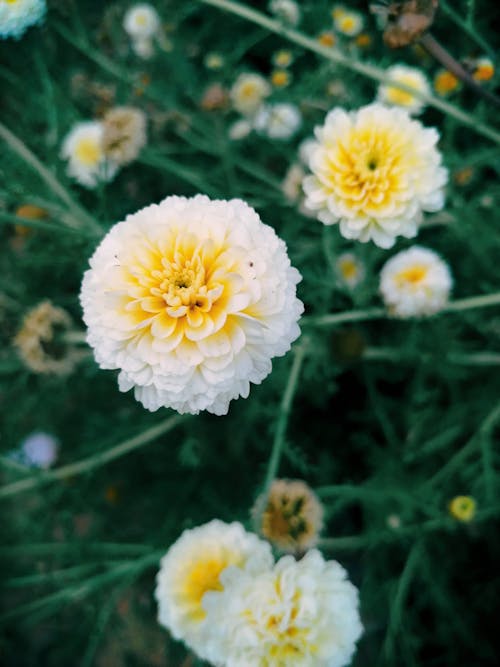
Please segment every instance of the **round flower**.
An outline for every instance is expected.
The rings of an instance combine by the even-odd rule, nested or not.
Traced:
[[[452,517],[462,522],[470,522],[474,518],[476,511],[476,502],[471,496],[455,496],[449,504],[449,511]]]
[[[41,23],[45,16],[46,10],[46,4],[45,0],[0,0],[0,38],[6,38],[11,37],[16,38],[20,38],[29,27]]]
[[[328,225],[339,222],[341,235],[364,242],[372,240],[380,247],[388,248],[393,245],[397,236],[415,237],[423,211],[439,211],[444,205],[443,187],[447,181],[447,170],[441,166],[441,156],[436,147],[439,135],[435,128],[427,129],[401,109],[391,108],[376,103],[349,113],[337,107],[327,115],[324,126],[316,128],[317,142],[310,159],[310,168],[314,174],[304,179],[307,206],[317,211],[318,220]]]
[[[220,576],[224,591],[207,593],[203,601],[211,631],[206,644],[207,657],[215,664],[222,664],[226,667],[274,667],[278,665],[289,667],[341,667],[349,663],[355,650],[355,644],[363,632],[358,609],[358,591],[347,579],[347,573],[341,565],[334,561],[325,562],[319,551],[313,550],[298,562],[291,556],[282,557],[273,569],[256,573],[243,569],[230,567]]]
[[[146,116],[142,110],[131,107],[115,107],[108,111],[103,118],[103,132],[102,143],[105,156],[119,165],[126,165],[135,160],[146,143]]]
[[[280,103],[276,104],[262,106],[255,116],[254,125],[257,132],[270,138],[286,140],[291,138],[301,126],[302,118],[300,111],[295,105],[286,103]]]
[[[59,444],[57,439],[53,436],[49,434],[41,432],[35,432],[28,436],[21,444],[21,461],[27,465],[34,468],[49,469],[57,459]]]
[[[107,160],[104,152],[103,141],[104,128],[102,123],[97,121],[78,122],[65,138],[61,150],[61,158],[68,160],[67,173],[80,184],[88,188],[95,188],[100,181],[105,182],[110,181],[116,173],[118,167],[112,160]]]
[[[364,265],[358,257],[352,253],[348,252],[341,254],[337,259],[335,265],[335,269],[340,282],[342,284],[349,288],[353,288],[360,284],[364,278],[365,274]]]
[[[460,86],[460,80],[451,72],[445,69],[440,69],[436,74],[433,82],[434,88],[437,94],[441,96],[445,96],[450,94],[456,91]]]
[[[477,59],[473,64],[473,71],[472,75],[475,80],[479,82],[490,81],[493,77],[495,73],[495,68],[493,63],[490,59],[486,57],[482,57]]]
[[[418,246],[414,246],[409,249],[399,253],[390,259],[383,267],[380,278],[380,289],[384,301],[391,314],[403,318],[415,316],[430,315],[440,311],[446,305],[452,286],[452,278],[447,264],[434,251]]]
[[[344,36],[350,37],[354,37],[362,31],[364,23],[363,20],[363,16],[357,12],[348,10],[343,7],[336,7],[332,12],[332,16],[335,29]]]
[[[425,106],[425,101],[411,93],[387,83],[379,87],[377,100],[385,104],[404,107],[410,114],[417,114],[421,112]],[[417,92],[427,96],[431,93],[431,89],[426,77],[419,69],[406,66],[407,65],[395,65],[387,70],[388,79],[392,82],[399,83],[413,89]]]
[[[133,40],[142,39],[149,39],[156,35],[160,27],[160,19],[156,9],[151,5],[146,3],[142,3],[133,6],[125,13],[123,24],[124,29]]]
[[[279,68],[286,68],[290,66],[293,62],[293,55],[291,51],[283,49],[274,53],[272,57],[272,61],[273,65]]]
[[[253,115],[259,108],[264,100],[271,92],[271,87],[267,80],[259,74],[253,73],[243,73],[238,76],[231,89],[230,96],[234,109],[244,115]]]
[[[268,540],[276,547],[283,551],[300,553],[314,546],[317,542],[323,519],[323,508],[318,498],[309,486],[301,480],[278,479],[273,481],[268,492],[258,498],[252,511],[256,531]]]
[[[270,568],[273,561],[269,545],[252,534],[246,533],[241,523],[226,524],[216,519],[204,525],[184,532],[181,536],[170,548],[162,559],[155,592],[155,597],[158,603],[158,622],[167,628],[176,639],[180,639],[191,645],[200,655],[204,654],[204,636],[207,630],[206,613],[202,605],[205,594],[210,591],[222,591],[221,574],[228,566],[243,567],[251,557],[253,571]]]
[[[269,4],[269,10],[278,18],[284,22],[292,26],[296,26],[300,20],[300,9],[297,3],[293,0],[272,0]]]
[[[190,199],[173,196],[156,205],[146,207],[112,228],[96,250],[83,280],[81,299],[88,331],[87,340],[94,349],[96,359],[102,368],[120,369],[119,386],[123,392],[135,387],[135,397],[151,412],[163,406],[195,414],[204,409],[216,414],[226,414],[231,399],[248,395],[250,382],[260,383],[272,369],[271,358],[285,354],[300,333],[297,321],[304,307],[296,297],[296,285],[302,277],[290,264],[285,245],[270,227],[262,223],[257,213],[242,200],[212,201],[205,196],[199,195]]]

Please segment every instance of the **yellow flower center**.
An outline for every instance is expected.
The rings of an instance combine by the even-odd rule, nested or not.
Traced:
[[[348,33],[357,27],[357,21],[353,17],[349,16],[341,16],[338,22],[339,31],[340,30]]]
[[[101,158],[101,149],[98,143],[94,139],[86,138],[81,138],[78,142],[75,148],[75,155],[81,163],[89,167],[97,164]]]
[[[249,99],[254,97],[258,94],[257,85],[253,82],[246,82],[241,86],[240,91],[240,96],[245,99]]]
[[[147,25],[148,19],[147,15],[144,13],[137,13],[135,19],[137,25],[141,27],[143,27]]]
[[[356,277],[358,272],[358,268],[356,262],[352,259],[343,259],[339,264],[339,268],[342,275],[344,279],[348,280],[352,279]]]
[[[415,100],[415,96],[411,93],[389,85],[386,90],[386,98],[390,103],[401,106],[411,106]],[[397,82],[413,88],[415,83],[413,79],[401,78]]]
[[[417,286],[424,280],[427,275],[428,270],[426,266],[420,265],[415,265],[398,273],[396,277],[396,281],[400,284],[408,284],[412,286]]]

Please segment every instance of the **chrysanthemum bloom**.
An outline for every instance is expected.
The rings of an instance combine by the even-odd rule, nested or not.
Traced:
[[[434,85],[434,89],[438,95],[443,96],[449,95],[457,90],[460,86],[460,80],[452,73],[445,69],[441,69],[435,74],[433,85]]]
[[[476,81],[481,82],[490,81],[493,77],[495,73],[495,68],[493,63],[488,57],[484,57],[476,60],[474,64],[474,68],[472,76]]]
[[[164,406],[195,414],[204,409],[216,414],[226,414],[231,399],[248,395],[250,382],[259,383],[272,371],[271,359],[286,353],[300,333],[297,321],[304,307],[294,294],[301,275],[290,265],[285,245],[270,227],[262,223],[257,213],[242,200],[213,201],[199,194],[194,198],[168,197],[158,205],[150,205],[113,227],[96,250],[83,280],[81,299],[88,331],[87,340],[94,349],[96,359],[102,368],[120,369],[119,386],[122,392],[135,387],[135,397],[152,412]]]
[[[347,573],[341,565],[334,561],[325,562],[319,551],[313,550],[298,562],[291,556],[282,557],[272,570],[256,573],[243,569],[230,567],[220,575],[224,591],[207,593],[203,602],[211,629],[206,644],[208,660],[227,667],[342,667],[349,664],[355,650],[355,645],[363,631],[358,610],[358,590],[347,580]]]
[[[295,26],[299,23],[301,17],[299,5],[293,0],[272,0],[269,4],[269,9],[275,16],[288,25]]]
[[[323,508],[318,498],[306,483],[300,480],[277,479],[271,484],[269,491],[258,498],[252,511],[255,528],[257,532],[271,542],[274,546],[283,551],[300,553],[316,545],[322,527],[323,517]]]
[[[426,104],[425,101],[411,93],[394,86],[389,83],[380,85],[378,92],[378,101],[385,104],[397,106],[405,108],[411,114],[419,114],[424,108]],[[425,96],[430,94],[431,90],[430,85],[426,77],[421,70],[403,65],[395,65],[387,70],[387,76],[391,82],[399,83],[409,87]]]
[[[279,103],[271,105],[265,105],[260,108],[255,116],[254,125],[257,132],[272,139],[277,139],[286,140],[292,138],[301,126],[302,122],[302,117],[300,111],[295,105],[286,103]]]
[[[398,236],[415,237],[423,211],[439,211],[444,205],[444,186],[447,181],[447,170],[441,166],[441,156],[436,146],[440,134],[434,129],[427,129],[401,109],[391,108],[375,103],[349,113],[337,107],[328,114],[324,126],[316,128],[317,143],[310,160],[311,175],[304,179],[307,206],[317,211],[317,218],[326,225],[340,223],[340,232],[344,237],[364,242],[372,240],[380,247],[390,248]]]
[[[203,598],[208,591],[223,591],[220,575],[228,566],[243,567],[252,558],[252,572],[271,568],[273,561],[269,545],[252,534],[246,532],[240,523],[226,524],[216,519],[204,525],[184,532],[181,536],[170,548],[162,559],[155,592],[155,597],[158,603],[158,619],[160,624],[167,628],[175,638],[183,640],[196,650],[200,655],[204,656],[204,636],[207,630],[206,613],[202,605]]]
[[[29,27],[41,23],[45,16],[46,10],[46,4],[45,0],[0,0],[0,38],[6,38],[11,37],[16,38],[20,38]]]
[[[135,160],[146,143],[146,116],[142,110],[132,107],[115,107],[108,111],[103,118],[103,130],[102,143],[105,157],[120,166],[129,164]]]
[[[267,80],[259,74],[253,73],[243,73],[238,76],[230,91],[230,96],[234,109],[244,115],[253,115],[259,108],[264,100],[271,92],[271,87]]]
[[[72,327],[72,320],[66,311],[53,305],[50,301],[43,301],[27,313],[24,318],[20,329],[14,339],[13,343],[17,350],[20,357],[28,368],[35,373],[62,375],[69,374],[82,357],[82,352],[72,348],[62,342],[62,337],[56,335],[66,333]]]
[[[95,188],[99,182],[108,182],[114,177],[118,168],[114,161],[107,159],[104,152],[103,141],[104,128],[102,123],[98,121],[78,122],[65,138],[61,150],[61,158],[68,160],[67,172],[69,176],[73,178],[81,185],[88,188]]]
[[[462,522],[470,522],[474,518],[476,511],[476,502],[471,496],[455,496],[449,504],[449,511],[452,517]]]
[[[442,310],[447,303],[452,286],[452,277],[447,264],[434,251],[418,246],[414,246],[409,249],[401,252],[390,259],[382,269],[380,277],[380,289],[384,302],[390,313],[397,317],[404,318],[419,316],[431,315]]]
[[[352,289],[363,281],[365,274],[364,266],[360,259],[355,254],[348,252],[340,254],[336,261],[335,268],[340,283]]]
[[[336,31],[345,36],[350,37],[356,37],[362,30],[364,25],[363,16],[358,12],[352,11],[342,7],[338,7],[332,11],[332,17]]]

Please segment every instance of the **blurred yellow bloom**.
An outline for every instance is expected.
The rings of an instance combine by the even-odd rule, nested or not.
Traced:
[[[455,496],[449,504],[449,511],[452,517],[459,521],[466,522],[470,522],[474,518],[476,511],[476,502],[471,496]]]
[[[282,88],[287,86],[290,82],[291,78],[290,73],[283,69],[277,69],[272,72],[271,77],[271,81],[272,85],[278,88]]]
[[[444,96],[453,92],[459,88],[460,82],[458,78],[453,74],[447,70],[439,70],[434,79],[434,89],[439,95]]]

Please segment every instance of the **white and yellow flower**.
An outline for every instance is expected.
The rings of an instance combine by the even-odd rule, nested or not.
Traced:
[[[206,653],[211,662],[229,667],[342,667],[349,664],[362,631],[358,607],[358,590],[348,581],[346,570],[336,561],[325,562],[319,551],[311,550],[299,562],[289,555],[281,558],[272,570],[266,570],[256,573],[248,569],[230,567],[223,572],[221,578],[223,590],[207,593],[203,600],[211,630],[206,643]]]
[[[349,10],[343,6],[336,6],[332,11],[332,16],[334,24],[335,30],[341,34],[348,37],[355,37],[363,30],[364,24],[363,16],[358,12]]]
[[[262,76],[256,73],[243,73],[238,76],[231,89],[230,96],[234,109],[244,115],[251,116],[255,114],[263,102],[266,97],[270,95],[272,90],[268,81]]]
[[[81,300],[88,331],[87,340],[94,349],[95,358],[102,368],[120,369],[119,386],[122,392],[134,388],[136,398],[150,411],[169,406],[182,413],[206,410],[216,414],[226,414],[231,400],[249,393],[250,383],[260,383],[272,370],[272,357],[284,355],[300,333],[297,322],[304,307],[296,297],[296,285],[302,277],[290,264],[284,242],[279,239],[272,228],[262,223],[257,213],[242,200],[214,201],[200,195],[192,198],[169,196],[158,205],[150,205],[113,227],[96,250],[82,284]]]
[[[185,641],[203,658],[205,636],[210,627],[207,628],[207,615],[203,605],[204,596],[211,591],[222,591],[224,587],[221,580],[221,575],[227,567],[232,566],[236,568],[243,567],[251,559],[253,572],[271,569],[273,561],[270,546],[255,535],[246,532],[240,523],[226,524],[216,519],[204,525],[185,531],[170,548],[162,559],[155,592],[155,597],[158,603],[158,622],[168,629],[174,638]]]
[[[68,175],[73,178],[80,184],[88,188],[95,188],[99,182],[106,182],[111,180],[117,172],[118,167],[112,160],[106,159],[103,144],[103,136],[104,130],[103,123],[98,121],[78,122],[64,139],[60,156],[68,161],[67,170]]]
[[[391,314],[397,317],[404,318],[431,315],[443,309],[448,300],[453,281],[448,265],[432,250],[418,246],[414,246],[409,249],[401,252],[390,259],[382,269],[380,277],[380,290],[385,304]]]
[[[301,16],[299,5],[293,0],[271,0],[269,4],[269,9],[275,16],[288,25],[295,26],[299,23]]]
[[[302,116],[297,106],[287,103],[278,103],[274,104],[264,105],[258,110],[254,120],[254,126],[256,131],[260,134],[272,139],[288,140],[294,136],[302,124]]]
[[[134,51],[140,58],[147,59],[151,58],[154,53],[154,39],[159,37],[161,25],[160,18],[155,8],[146,2],[132,6],[126,13],[123,22],[123,27],[131,39],[132,47]]]
[[[398,106],[404,108],[411,114],[418,114],[424,109],[426,102],[418,96],[419,93],[425,96],[431,95],[431,87],[426,77],[420,69],[409,67],[405,65],[395,65],[387,70],[387,75],[390,82],[379,86],[377,100],[382,103],[391,106]],[[414,90],[417,95],[392,85],[391,82],[402,84]]]
[[[364,266],[360,259],[355,254],[348,252],[340,254],[335,263],[335,269],[340,283],[345,286],[351,289],[361,283],[364,278],[365,274]]]
[[[40,24],[44,18],[46,13],[46,4],[45,0],[0,0],[0,38],[20,38],[28,28],[34,25]]]
[[[303,180],[307,207],[316,211],[319,220],[328,225],[340,223],[340,232],[344,237],[365,242],[372,240],[380,247],[390,248],[398,236],[410,238],[417,234],[423,211],[439,211],[444,205],[444,186],[449,175],[441,163],[441,156],[436,147],[440,134],[434,129],[424,128],[420,122],[411,119],[407,112],[398,108],[388,108],[375,102],[352,113],[337,107],[328,114],[324,126],[316,128],[316,146],[311,152],[309,165],[313,173]]]

